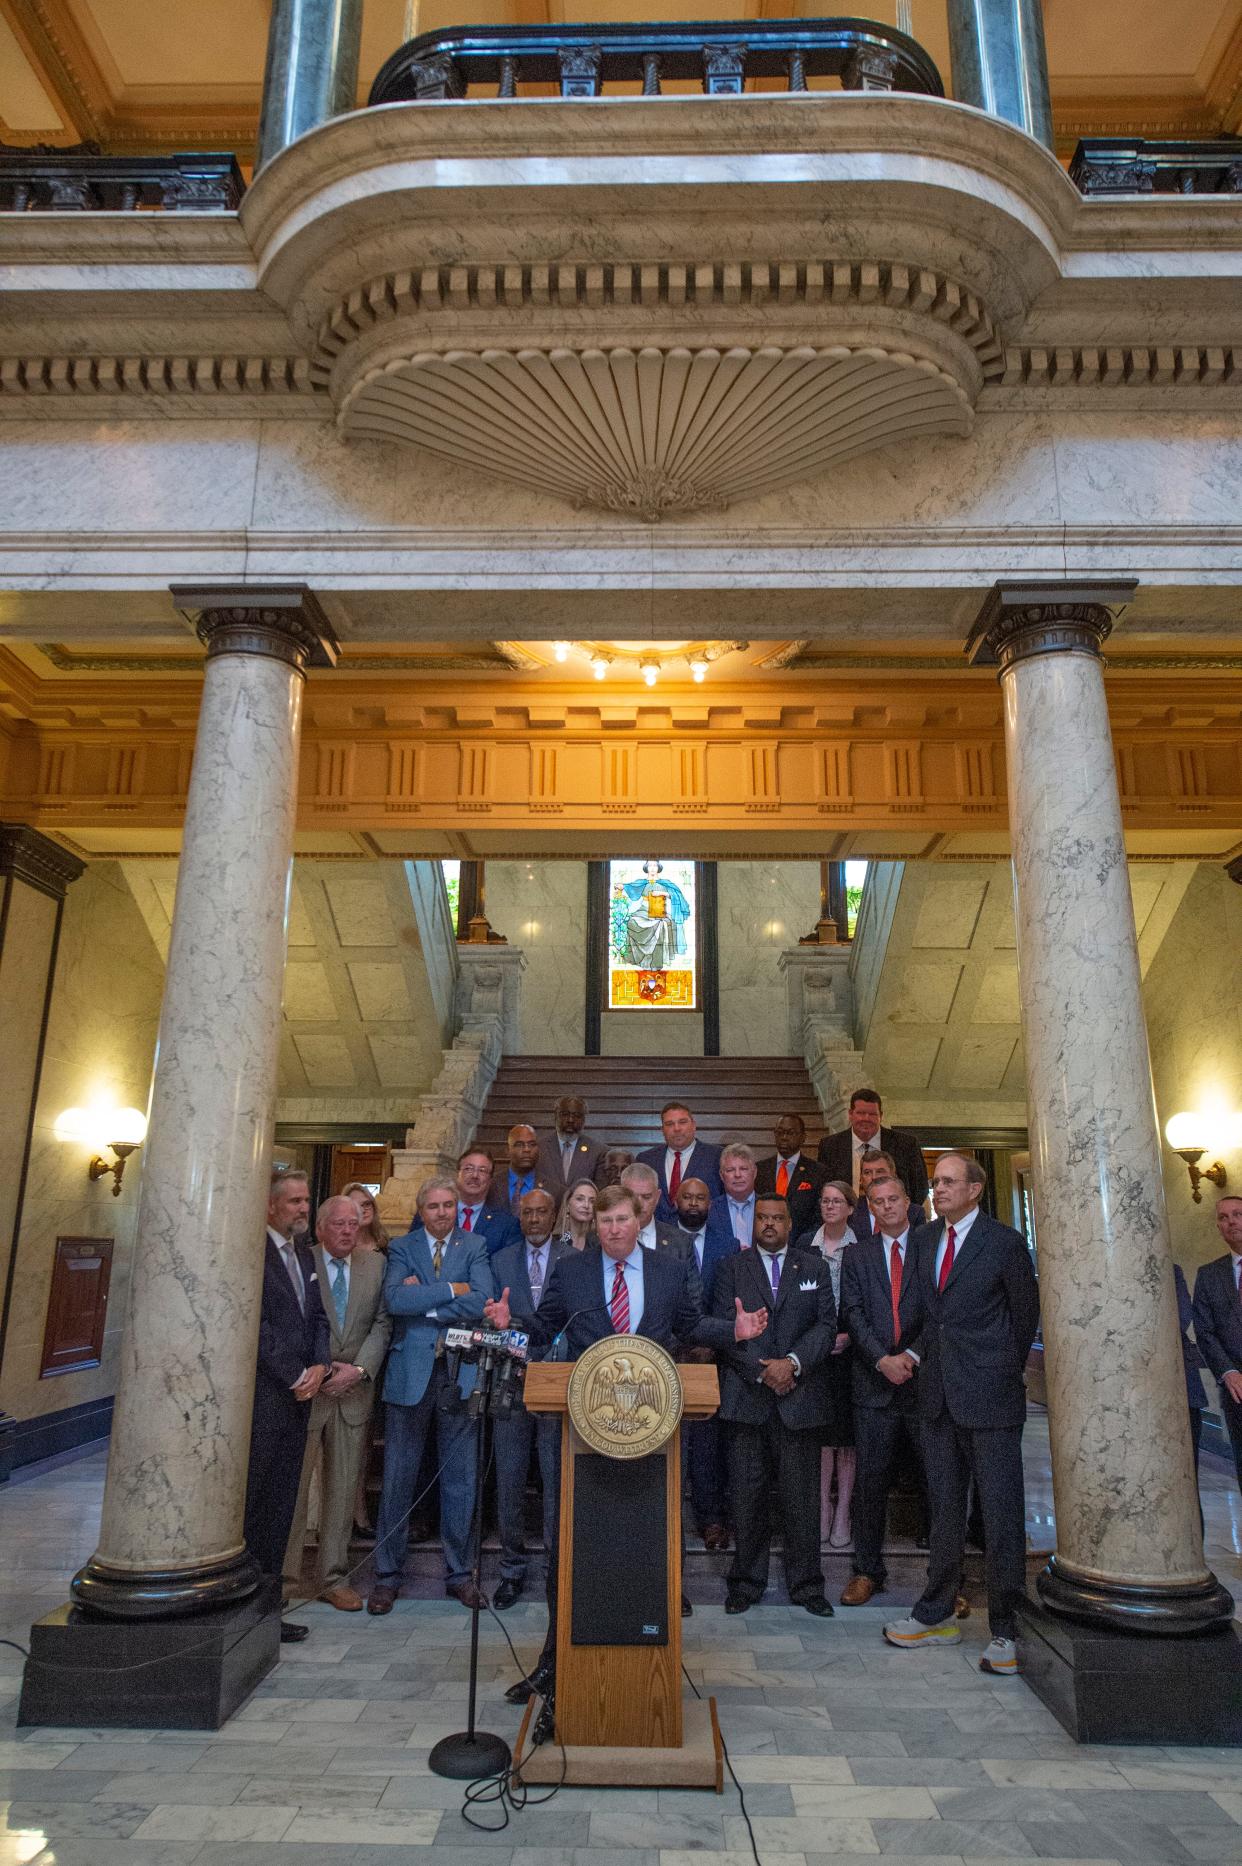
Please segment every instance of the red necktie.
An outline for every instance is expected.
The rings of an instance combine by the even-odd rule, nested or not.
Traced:
[[[901,1331],[899,1308],[902,1286],[903,1266],[901,1253],[898,1240],[893,1239],[890,1245],[890,1273],[893,1329],[893,1345],[894,1351],[900,1339]]]
[[[953,1266],[955,1254],[956,1234],[953,1226],[948,1226],[947,1231],[947,1241],[937,1283],[938,1291],[944,1290]]]
[[[789,1180],[789,1170],[788,1163],[785,1159],[781,1159],[779,1164],[776,1182],[776,1195],[783,1198],[787,1191]]]
[[[472,1209],[469,1205],[464,1208],[464,1216],[462,1226],[463,1231],[468,1233],[472,1232]]]
[[[681,1152],[675,1150],[672,1171],[669,1178],[668,1193],[669,1200],[674,1199],[681,1182]]]
[[[623,1265],[619,1260],[615,1266],[614,1281],[610,1298],[610,1311],[614,1333],[621,1334],[630,1332],[630,1312],[628,1294]]]

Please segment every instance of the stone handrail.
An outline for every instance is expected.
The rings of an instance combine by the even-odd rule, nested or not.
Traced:
[[[1242,194],[1242,137],[1198,140],[1084,139],[1078,143],[1069,171],[1070,178],[1086,197],[1146,194]]]
[[[43,145],[23,149],[0,144],[0,212],[59,211],[211,210],[236,211],[246,188],[235,157],[232,153],[182,154],[167,156],[103,156],[97,143],[84,143],[73,148],[59,149]]]
[[[782,79],[790,92],[806,92],[812,79],[834,76],[847,91],[903,91],[942,98],[945,89],[935,64],[913,38],[880,22],[854,18],[835,19],[606,23],[452,28],[423,34],[399,48],[378,72],[368,99],[370,106],[467,98],[475,87],[494,87],[499,98],[517,98],[519,85],[556,85],[562,98],[594,98],[608,85],[640,85],[643,96],[659,96],[664,81],[698,81],[709,96],[740,94],[748,79]]]

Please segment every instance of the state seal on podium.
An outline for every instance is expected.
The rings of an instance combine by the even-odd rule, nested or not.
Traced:
[[[575,1364],[568,1384],[567,1405],[572,1426],[586,1445],[596,1452],[616,1459],[638,1459],[660,1450],[677,1430],[683,1411],[683,1387],[677,1367],[671,1356],[655,1342],[639,1335],[611,1335],[591,1345]]]

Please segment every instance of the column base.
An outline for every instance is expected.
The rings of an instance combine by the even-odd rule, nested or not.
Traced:
[[[1121,1631],[1107,1626],[1084,1626],[1054,1614],[1024,1596],[1016,1606],[1019,1665],[1025,1681],[1077,1742],[1139,1745],[1242,1746],[1242,1629],[1235,1623],[1187,1637],[1153,1638],[1150,1632]]]
[[[255,1559],[244,1549],[232,1556],[191,1570],[133,1570],[117,1568],[93,1557],[69,1584],[73,1605],[110,1618],[130,1621],[166,1618],[177,1619],[193,1612],[235,1604],[253,1594],[260,1584],[261,1574]]]
[[[1134,1635],[1181,1636],[1218,1629],[1231,1623],[1234,1613],[1232,1594],[1210,1573],[1202,1582],[1175,1588],[1157,1588],[1091,1580],[1059,1565],[1054,1554],[1035,1582],[1041,1601],[1051,1613],[1095,1627],[1106,1627]]]
[[[183,1619],[129,1622],[100,1619],[66,1603],[33,1625],[18,1714],[22,1726],[218,1729],[234,1714],[279,1660],[282,1588],[276,1578],[265,1580],[244,1602]]]

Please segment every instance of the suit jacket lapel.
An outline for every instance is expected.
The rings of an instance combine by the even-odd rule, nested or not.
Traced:
[[[774,1306],[778,1310],[783,1306],[793,1280],[799,1273],[798,1267],[793,1260],[793,1248],[791,1244],[786,1250]]]

